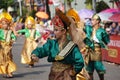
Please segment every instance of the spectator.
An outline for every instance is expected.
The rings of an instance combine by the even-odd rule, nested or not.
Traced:
[[[110,27],[111,27],[111,29],[110,34],[115,35],[117,34],[117,27],[118,23],[117,22],[113,22]]]
[[[120,22],[118,22],[117,30],[117,34],[120,35]]]

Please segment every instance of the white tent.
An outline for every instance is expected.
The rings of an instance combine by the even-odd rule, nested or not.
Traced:
[[[14,10],[14,8],[13,8],[9,6],[7,10],[9,12],[15,11]]]
[[[0,9],[0,13],[2,13],[3,9]]]

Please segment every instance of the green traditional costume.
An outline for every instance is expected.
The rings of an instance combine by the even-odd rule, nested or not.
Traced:
[[[48,39],[46,43],[41,47],[38,47],[33,51],[31,56],[33,60],[37,60],[38,58],[42,58],[47,57],[48,62],[52,62],[52,65],[51,70],[49,76],[49,80],[76,80],[76,74],[80,72],[84,66],[84,62],[81,52],[79,50],[78,46],[72,41],[68,40],[67,35],[67,27],[71,24],[68,22],[70,22],[68,18],[66,17],[64,13],[63,13],[58,9],[56,9],[56,14],[54,18],[53,17],[52,21],[54,25],[54,29],[55,29],[54,31],[56,38],[57,39],[53,40]],[[63,39],[63,41],[59,41],[62,39]]]
[[[109,36],[105,30],[103,28],[99,27],[96,31],[95,35],[98,41],[99,42],[94,41],[92,35],[93,37],[93,27],[91,26],[86,26],[85,29],[86,34],[86,38],[84,39],[84,43],[88,46],[86,48],[88,49],[87,54],[88,52],[87,57],[87,61],[88,59],[87,64],[87,69],[89,73],[93,73],[94,69],[96,69],[98,73],[104,73],[105,72],[105,68],[101,60],[102,60],[102,54],[101,56],[102,52],[101,54],[101,48],[107,48],[107,46],[106,46],[110,41]]]
[[[33,55],[34,53],[37,57],[41,58],[46,57],[48,57],[48,62],[52,62],[53,64],[51,69],[53,70],[54,68],[55,73],[59,72],[63,72],[65,69],[66,67],[66,69],[69,68],[73,67],[73,68],[77,74],[78,73],[82,70],[82,69],[84,65],[84,62],[81,54],[79,50],[78,46],[75,46],[71,52],[62,60],[58,61],[55,60],[56,56],[59,54],[60,50],[59,45],[57,41],[58,40],[48,40],[47,43],[46,43],[41,47],[36,48],[32,53]],[[56,66],[54,66],[55,64]],[[56,64],[57,62],[57,65]]]

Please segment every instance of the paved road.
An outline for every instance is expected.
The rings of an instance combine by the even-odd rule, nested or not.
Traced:
[[[22,48],[24,40],[24,38],[20,37],[20,39],[19,37],[13,47],[13,50],[14,60],[17,65],[17,70],[18,71],[14,72],[14,78],[9,79],[3,78],[2,77],[0,74],[0,80],[48,80],[48,76],[51,64],[52,63],[48,63],[47,61],[47,58],[41,59],[40,60],[38,64],[37,62],[34,68],[28,68],[28,66],[20,63],[20,55]],[[107,69],[107,72],[105,76],[105,80],[120,80],[120,73],[119,75],[120,71],[120,66],[115,65],[113,64],[109,64],[106,62],[104,62],[105,65]],[[95,71],[95,80],[100,80],[96,77],[98,77]]]

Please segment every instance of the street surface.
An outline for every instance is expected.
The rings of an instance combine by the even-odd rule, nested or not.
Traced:
[[[17,38],[17,41],[14,43],[13,48],[13,54],[14,60],[17,65],[17,70],[18,71],[14,72],[14,78],[9,78],[11,79],[5,78],[3,78],[1,74],[0,76],[0,80],[48,80],[48,77],[50,69],[51,63],[49,63],[47,62],[47,58],[40,59],[39,62],[40,63],[36,63],[34,68],[28,68],[28,66],[24,64],[21,64],[20,60],[21,56],[20,56],[22,48],[24,42],[24,38],[22,37]],[[105,80],[120,80],[120,66],[112,63],[104,62],[104,63],[106,67],[107,71],[105,75]],[[94,73],[95,77],[94,75],[95,79],[93,80],[99,80],[98,75],[97,76],[96,72]]]

